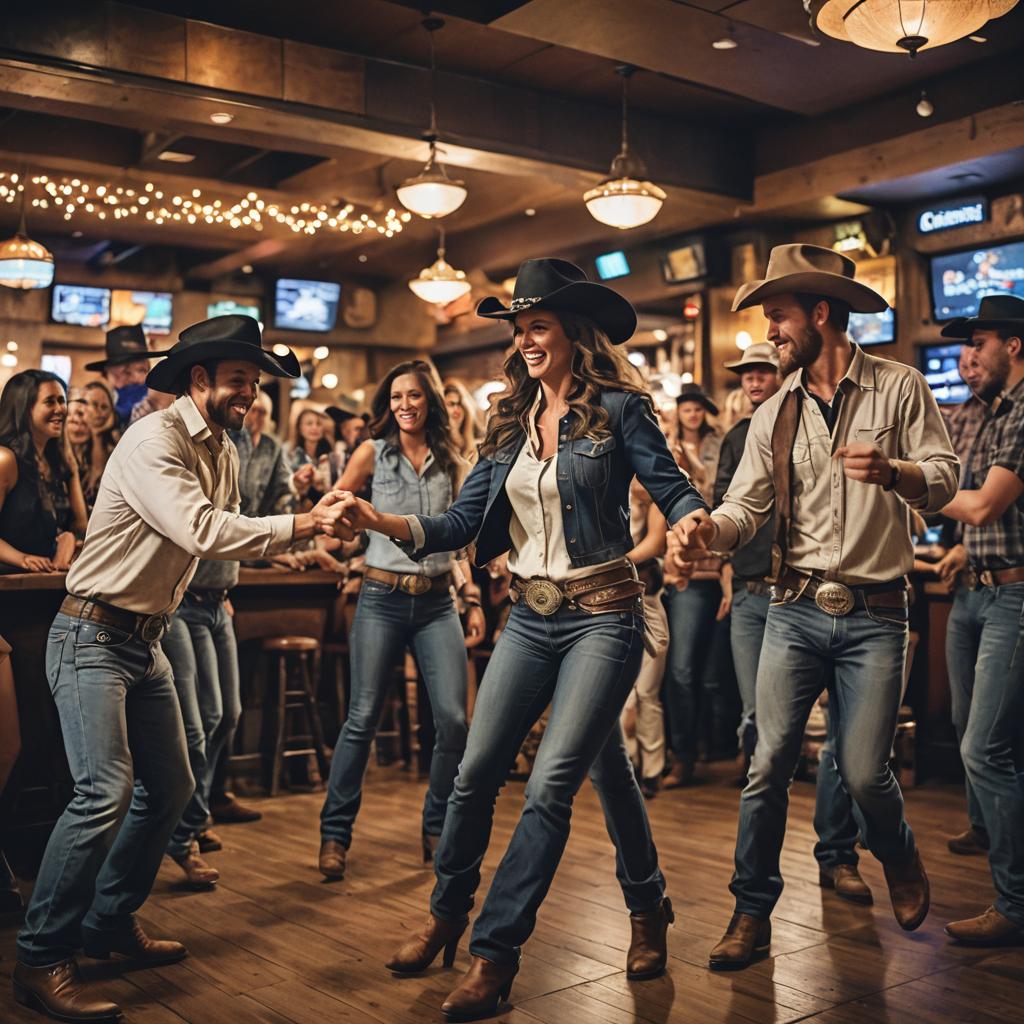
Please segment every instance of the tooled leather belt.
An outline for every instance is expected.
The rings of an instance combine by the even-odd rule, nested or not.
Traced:
[[[632,565],[623,565],[561,584],[542,577],[524,578],[514,575],[510,585],[510,593],[514,601],[523,600],[532,611],[544,616],[552,615],[564,606],[590,614],[635,610],[645,590],[645,584],[639,580]]]
[[[69,594],[64,598],[59,611],[73,618],[82,619],[111,627],[138,637],[148,643],[158,642],[165,634],[169,620],[168,616],[161,613],[147,616],[122,609],[112,605],[92,599],[85,599]]]
[[[450,571],[431,577],[420,573],[400,574],[367,566],[363,573],[364,579],[384,583],[405,593],[414,596],[420,596],[430,592],[448,592],[453,583],[453,577]]]
[[[1024,581],[1024,566],[1009,568],[1010,569],[980,570],[972,566],[968,566],[964,571],[964,582],[969,590],[976,590],[981,586],[1001,586]]]
[[[785,590],[795,592],[798,598],[813,599],[821,610],[833,616],[843,616],[850,613],[860,603],[868,609],[885,608],[892,609],[905,607],[908,586],[904,577],[882,583],[850,586],[799,572],[787,566],[783,570],[774,586],[776,595]]]

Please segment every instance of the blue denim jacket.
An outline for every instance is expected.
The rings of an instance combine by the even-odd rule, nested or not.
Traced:
[[[636,475],[671,524],[696,509],[706,509],[705,503],[677,465],[644,397],[638,394],[610,390],[601,393],[600,403],[609,413],[611,435],[599,441],[584,438],[568,441],[571,412],[561,420],[556,469],[566,543],[573,568],[595,565],[624,556],[634,546],[629,531],[629,485]],[[521,438],[477,462],[451,508],[440,516],[416,516],[424,531],[425,543],[414,551],[412,542],[395,542],[416,561],[436,551],[456,550],[476,541],[475,563],[481,566],[510,549],[511,505],[505,489],[506,480],[526,438]]]

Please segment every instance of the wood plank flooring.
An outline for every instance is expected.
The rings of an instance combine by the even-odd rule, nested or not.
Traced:
[[[941,932],[945,921],[980,911],[994,898],[985,858],[952,856],[945,848],[945,836],[965,823],[961,788],[929,785],[907,793],[908,814],[932,881],[932,913],[920,931],[905,935],[892,919],[880,866],[868,855],[861,869],[876,895],[875,907],[857,907],[819,889],[812,851],[813,787],[795,784],[783,864],[787,886],[774,918],[772,957],[740,973],[716,974],[706,970],[706,955],[726,926],[733,905],[728,890],[739,792],[715,778],[691,789],[660,794],[648,807],[678,921],[670,933],[670,970],[663,978],[641,984],[626,981],[623,965],[629,930],[600,808],[588,783],[576,803],[571,840],[513,989],[513,1006],[500,1018],[508,1024],[739,1024],[807,1021],[834,1024],[972,1021],[981,1024],[1024,1022],[1024,949],[971,950],[952,945]],[[189,893],[178,886],[178,868],[167,861],[140,918],[153,934],[182,939],[192,952],[185,962],[161,969],[128,972],[106,963],[83,960],[87,976],[101,981],[103,993],[120,1002],[131,1024],[413,1024],[441,1020],[438,1008],[459,974],[437,967],[416,978],[394,979],[381,963],[425,917],[433,875],[419,863],[419,816],[424,784],[392,768],[371,771],[344,882],[324,884],[316,870],[318,794],[287,795],[260,803],[265,818],[257,824],[219,828],[226,848],[208,858],[223,874],[215,892]],[[482,894],[515,826],[524,786],[512,782],[499,800],[494,836],[485,866]],[[15,924],[0,927],[0,1021],[21,1024],[43,1019],[13,1003],[7,978],[13,965]],[[469,964],[464,941],[455,967]]]

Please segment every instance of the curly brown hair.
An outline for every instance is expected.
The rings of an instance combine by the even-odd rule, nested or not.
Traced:
[[[609,435],[609,416],[598,400],[602,390],[618,390],[642,395],[650,404],[650,398],[638,373],[625,356],[591,320],[580,315],[552,309],[573,347],[571,370],[574,380],[566,399],[574,420],[568,435],[571,440],[586,436],[597,441]],[[480,447],[481,457],[490,457],[499,449],[518,440],[527,433],[527,417],[540,385],[540,381],[530,378],[526,363],[518,347],[514,346],[503,366],[506,392],[498,401],[487,424],[486,435]]]

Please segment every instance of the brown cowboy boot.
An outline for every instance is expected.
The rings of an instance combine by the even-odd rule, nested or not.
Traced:
[[[175,963],[187,957],[187,949],[182,943],[171,940],[155,940],[148,937],[133,915],[130,928],[111,934],[82,928],[84,954],[94,959],[109,959],[112,953],[138,964],[153,966]]]
[[[731,919],[725,934],[709,955],[709,967],[713,970],[737,970],[748,966],[756,959],[763,957],[770,947],[771,935],[771,920],[760,920],[748,914],[735,913]]]
[[[891,902],[896,919],[902,929],[909,931],[915,930],[924,920],[928,913],[930,902],[929,882],[918,852],[916,851],[911,859],[900,864],[884,864],[883,869],[889,889]]]
[[[34,968],[18,962],[12,974],[13,995],[18,1003],[59,1020],[70,1022],[94,1022],[119,1020],[122,1011],[116,1004],[93,997],[82,981],[75,961],[70,959],[48,967]]]
[[[223,843],[221,839],[212,828],[206,828],[198,833],[196,840],[198,844],[200,854],[219,851],[223,849]]]
[[[1024,942],[1024,928],[1020,927],[990,906],[979,916],[949,923],[945,927],[946,934],[960,943],[977,946],[993,946]]]
[[[418,936],[407,941],[385,965],[391,971],[402,974],[411,974],[423,971],[432,964],[440,950],[444,948],[443,967],[449,967],[453,965],[459,941],[468,924],[468,919],[458,922],[447,921],[431,915],[423,932]]]
[[[870,889],[860,876],[857,866],[852,864],[839,864],[833,867],[820,865],[819,874],[819,883],[822,889],[833,889],[837,896],[852,902],[865,905],[873,904],[873,896]]]
[[[337,840],[326,840],[322,842],[319,854],[319,870],[324,877],[329,880],[340,880],[344,878],[346,865],[347,849]]]
[[[175,856],[171,857],[182,869],[185,875],[186,885],[190,888],[197,890],[205,890],[213,888],[220,879],[219,871],[206,863],[200,855],[198,842],[193,840],[187,853],[181,857]]]
[[[627,956],[627,980],[648,980],[659,976],[664,972],[667,962],[667,929],[674,921],[675,917],[670,900],[665,897],[653,911],[630,914],[632,937]]]
[[[947,846],[950,852],[959,855],[979,855],[987,853],[989,846],[988,834],[974,826],[970,826],[963,832],[948,839]]]
[[[441,1009],[448,1021],[469,1021],[493,1014],[501,1003],[509,999],[513,981],[519,969],[519,963],[497,964],[474,955],[470,968],[442,1005]]]

